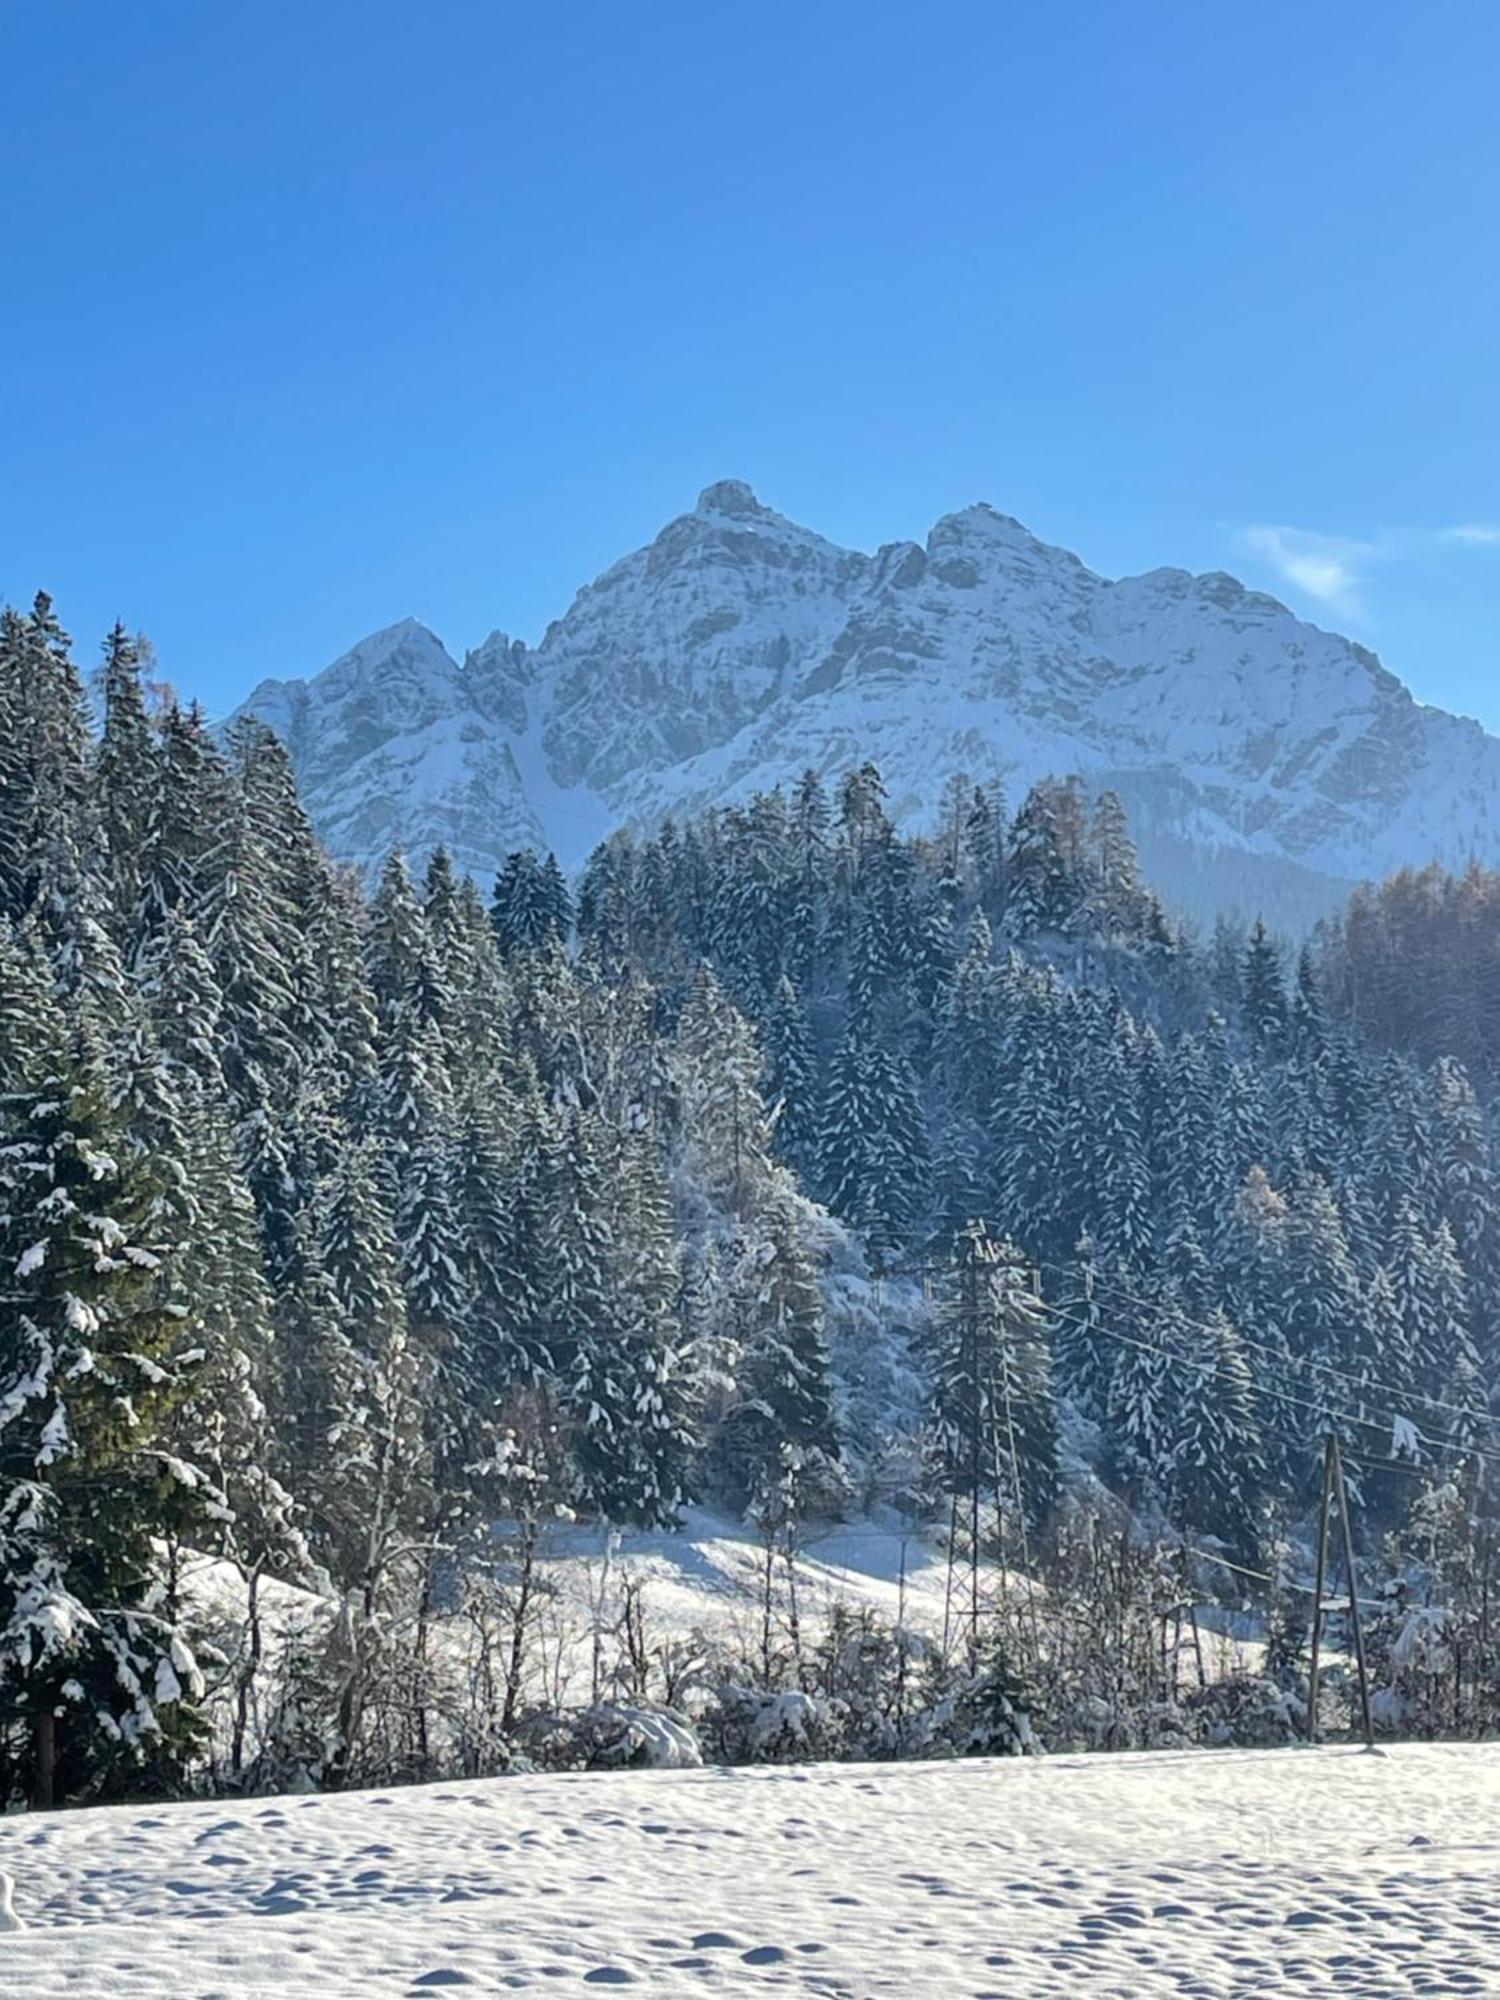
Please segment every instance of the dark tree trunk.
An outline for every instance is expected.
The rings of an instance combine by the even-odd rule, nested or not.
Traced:
[[[31,1804],[35,1810],[50,1810],[55,1803],[57,1753],[55,1712],[50,1704],[38,1713],[35,1719],[33,1740],[34,1754],[34,1771]]]

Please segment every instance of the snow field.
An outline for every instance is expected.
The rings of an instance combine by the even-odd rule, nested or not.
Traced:
[[[1154,2000],[1154,1996],[1459,1995],[1500,1992],[1500,1746],[1403,1746],[1374,1759],[1352,1748],[517,1778],[380,1793],[82,1812],[0,1822],[0,1865],[13,1876],[21,1930],[0,1945],[0,1991],[33,2000],[255,2000],[255,1996],[420,1996],[438,1989],[567,1993],[627,1986],[655,1996],[774,1991],[830,1995]]]

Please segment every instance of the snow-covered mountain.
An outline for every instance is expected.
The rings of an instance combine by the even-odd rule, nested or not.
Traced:
[[[496,632],[457,664],[431,632],[411,619],[371,636],[311,680],[263,683],[244,704],[285,735],[320,832],[337,854],[373,864],[395,843],[416,854],[445,841],[463,865],[487,877],[516,845],[550,846],[571,867],[613,826],[745,797],[812,766],[830,776],[867,757],[881,765],[894,814],[908,825],[930,822],[947,776],[1003,777],[1013,800],[1038,776],[1074,771],[1122,793],[1154,879],[1187,908],[1239,901],[1295,922],[1328,905],[1350,881],[1430,859],[1500,861],[1500,742],[1471,722],[1419,704],[1367,649],[1298,620],[1285,606],[1224,574],[1162,569],[1112,582],[985,504],[943,517],[922,544],[896,542],[871,555],[843,549],[763,506],[743,482],[726,481],[582,591],[534,649]]]

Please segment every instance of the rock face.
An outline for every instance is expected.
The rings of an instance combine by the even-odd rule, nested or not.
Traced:
[[[844,550],[762,506],[744,483],[728,480],[582,591],[534,650],[495,632],[459,664],[414,620],[373,635],[311,680],[263,683],[244,704],[285,736],[318,829],[336,853],[373,865],[396,843],[417,855],[444,841],[462,865],[487,878],[516,845],[550,846],[571,867],[612,827],[742,798],[813,767],[831,777],[867,756],[882,766],[892,811],[908,825],[930,823],[947,776],[1002,777],[1013,800],[1038,776],[1074,771],[1122,793],[1152,875],[1178,904],[1201,912],[1229,901],[1296,923],[1331,905],[1352,880],[1431,859],[1500,861],[1500,743],[1477,725],[1419,705],[1372,654],[1225,576],[1166,569],[1112,582],[984,504],[941,518],[923,545],[892,543],[872,555]]]

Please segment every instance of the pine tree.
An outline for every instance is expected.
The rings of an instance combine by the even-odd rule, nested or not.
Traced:
[[[94,765],[95,811],[103,850],[107,895],[116,919],[116,940],[124,946],[140,903],[144,883],[149,816],[157,779],[157,751],[146,709],[141,683],[142,665],[140,648],[118,621],[107,637],[100,674],[104,706],[104,725]]]
[[[419,1379],[410,1348],[398,1255],[390,1215],[381,1191],[375,1149],[370,1142],[350,1137],[339,1150],[333,1172],[316,1192],[314,1257],[301,1288],[304,1307],[311,1314],[320,1379],[319,1420],[328,1455],[330,1518],[320,1523],[340,1561],[343,1581],[359,1586],[369,1602],[396,1534],[423,1516],[427,1471],[418,1418]]]
[[[534,1383],[543,1368],[539,1328],[542,1305],[535,1287],[532,1259],[537,1224],[532,1205],[532,1180],[536,1171],[535,1126],[529,1128],[524,1145],[521,1131],[509,1129],[494,1100],[469,1096],[461,1108],[455,1192],[465,1263],[465,1288],[468,1304],[467,1343],[474,1360],[477,1398],[482,1406],[497,1407],[521,1387]]]
[[[530,849],[510,853],[496,881],[491,914],[497,939],[507,958],[518,952],[539,951],[565,942],[571,920],[571,907],[566,884],[554,857],[549,854],[543,862]]]
[[[739,1365],[740,1402],[730,1421],[724,1446],[753,1513],[767,1526],[791,1529],[819,1495],[830,1491],[839,1454],[821,1293],[795,1198],[784,1193],[771,1204],[743,1275],[742,1353]]]
[[[1259,1552],[1266,1473],[1255,1410],[1252,1377],[1234,1328],[1221,1311],[1215,1310],[1204,1320],[1184,1320],[1179,1384],[1175,1400],[1171,1482],[1174,1510],[1179,1523],[1217,1540],[1243,1560],[1254,1560]]]
[[[816,1053],[809,1024],[799,995],[789,976],[781,976],[766,1018],[766,1044],[776,1143],[778,1154],[797,1170],[806,1172],[816,1157],[818,1083]]]
[[[1246,949],[1243,968],[1243,1011],[1247,1030],[1257,1045],[1274,1051],[1284,1044],[1289,1026],[1289,1013],[1280,954],[1262,922],[1257,920]]]
[[[1143,1290],[1140,1278],[1131,1283],[1111,1277],[1108,1297],[1114,1349],[1105,1412],[1105,1471],[1137,1504],[1162,1502],[1169,1477],[1178,1419],[1177,1406],[1183,1345],[1182,1317],[1170,1292],[1158,1285],[1154,1296]]]
[[[0,805],[0,886],[4,889],[8,914],[17,921],[34,912],[51,950],[73,934],[81,911],[93,903],[95,850],[90,735],[85,692],[47,594],[41,592],[28,618],[6,617],[0,660],[6,683],[5,797]]]
[[[1107,1409],[1114,1351],[1107,1338],[1107,1303],[1100,1295],[1097,1245],[1086,1233],[1078,1242],[1067,1282],[1059,1299],[1053,1348],[1054,1376],[1058,1388],[1090,1421],[1101,1421]]]
[[[184,710],[173,704],[162,718],[149,798],[145,803],[141,840],[141,883],[136,910],[125,913],[129,962],[136,965],[171,911],[182,911],[200,921],[210,881],[213,853],[231,791],[227,769],[198,708]]]
[[[8,1092],[0,1103],[0,1280],[4,1293],[0,1366],[0,1714],[20,1756],[34,1805],[123,1784],[147,1762],[163,1772],[180,1766],[198,1739],[193,1703],[201,1685],[160,1538],[175,1538],[201,1519],[205,1483],[199,1470],[162,1447],[167,1414],[190,1390],[194,1360],[181,1339],[182,1308],[166,1254],[154,1235],[164,1193],[155,1161],[131,1150],[107,1113],[104,1083],[93,1060],[56,1045],[33,1086]]]
[[[906,1062],[867,1038],[856,1024],[851,1024],[835,1054],[829,1075],[819,1148],[820,1183],[833,1210],[863,1232],[877,1261],[888,1261],[910,1236],[917,1217],[919,1194],[927,1163],[928,1143],[913,1078]]]
[[[671,1240],[670,1207],[665,1182],[650,1139],[638,1130],[626,1136],[613,1179],[612,1270],[616,1323],[613,1339],[588,1343],[572,1388],[575,1405],[589,1415],[576,1434],[580,1496],[589,1511],[613,1520],[652,1526],[674,1522],[687,1485],[693,1440],[686,1422],[676,1305],[680,1282]]]

